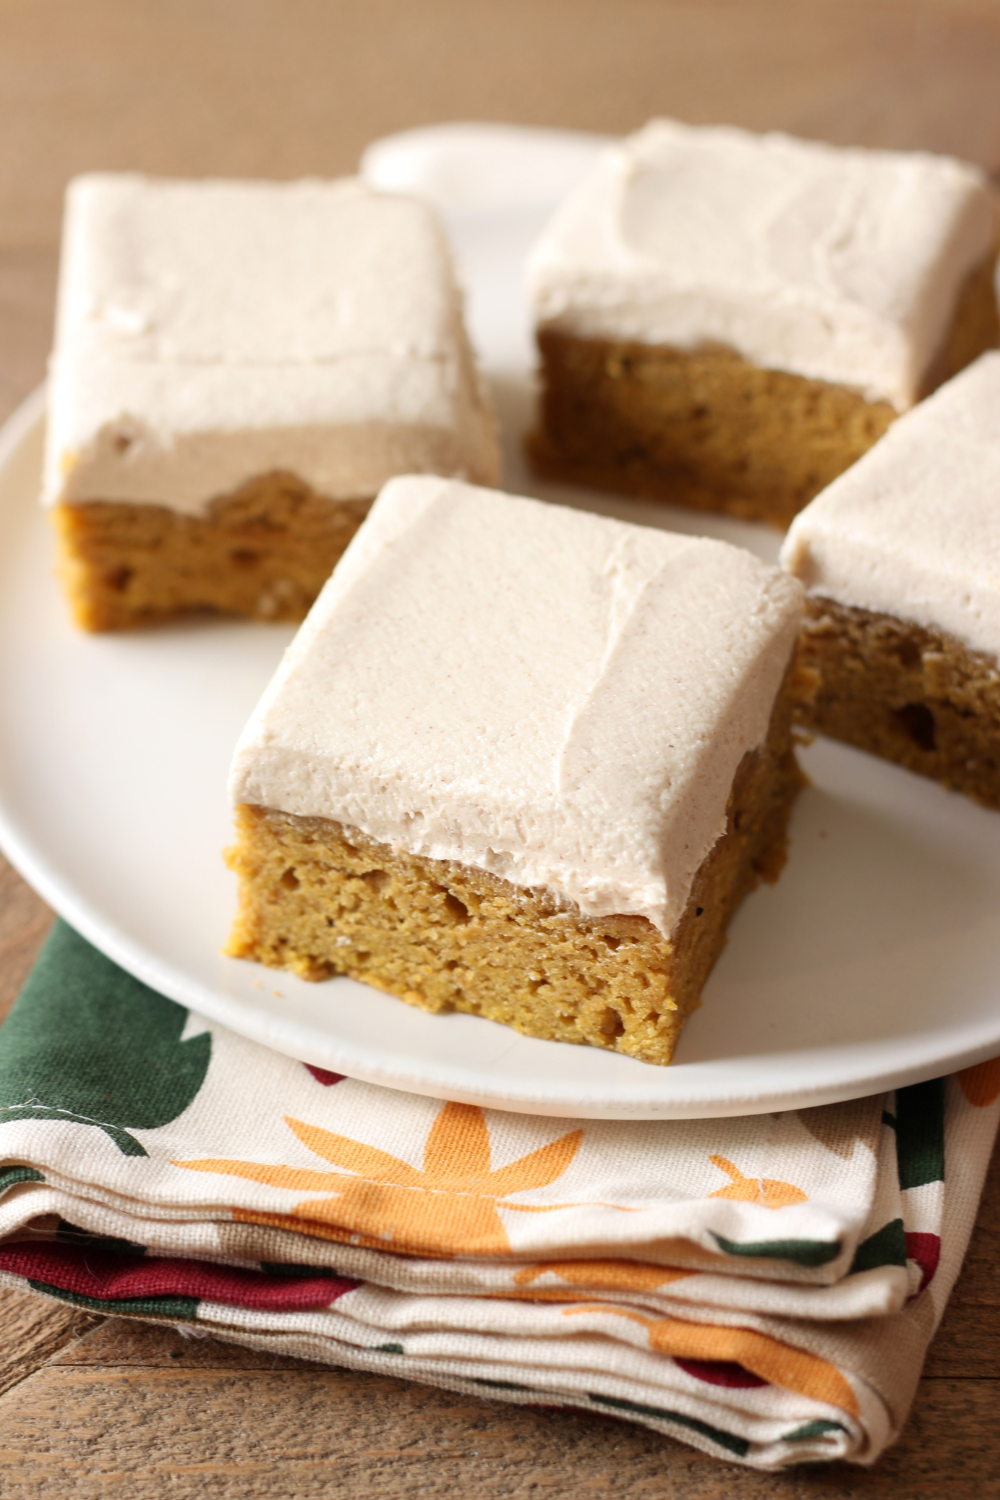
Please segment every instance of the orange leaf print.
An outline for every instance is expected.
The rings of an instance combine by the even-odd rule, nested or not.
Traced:
[[[758,1203],[770,1209],[777,1209],[790,1204],[807,1201],[807,1194],[792,1184],[777,1179],[744,1177],[737,1167],[721,1156],[712,1155],[709,1160],[732,1179],[729,1185],[710,1194],[710,1197]]]
[[[505,1201],[509,1194],[549,1185],[566,1171],[579,1148],[583,1131],[575,1131],[497,1171],[491,1171],[489,1132],[480,1108],[448,1102],[437,1115],[426,1140],[423,1169],[417,1169],[393,1155],[307,1123],[287,1118],[288,1126],[308,1150],[355,1175],[215,1159],[173,1163],[187,1169],[225,1174],[286,1188],[325,1193],[327,1197],[298,1204],[288,1215],[237,1209],[233,1215],[238,1221],[261,1223],[403,1253],[445,1256],[456,1254],[509,1254],[510,1244],[497,1206],[522,1212],[549,1212],[569,1205],[525,1205]]]
[[[309,1150],[340,1167],[364,1177],[414,1187],[419,1187],[423,1173],[404,1161],[390,1154],[319,1127],[285,1116],[285,1122],[295,1135]],[[284,1173],[293,1169],[281,1168]]]
[[[448,1104],[436,1117],[429,1132],[425,1146],[424,1172],[441,1182],[476,1182],[489,1174],[491,1167],[491,1153],[488,1129],[481,1109],[469,1106]]]
[[[549,1274],[570,1285],[563,1288],[544,1287],[522,1292],[520,1296],[535,1300],[559,1301],[575,1300],[579,1293],[571,1288],[582,1286],[593,1292],[602,1291],[643,1293],[696,1273],[692,1271],[619,1260],[544,1262],[522,1268],[513,1276],[515,1286],[526,1288],[545,1274]]]
[[[646,1327],[650,1347],[659,1353],[676,1358],[737,1363],[767,1382],[815,1401],[837,1407],[855,1417],[860,1414],[857,1398],[847,1379],[836,1366],[821,1358],[750,1329],[693,1324],[677,1319],[652,1319],[634,1311],[615,1308],[614,1313]],[[565,1309],[564,1316],[596,1311],[608,1313],[608,1306]]]
[[[962,1070],[956,1075],[966,1100],[975,1107],[984,1108],[992,1104],[1000,1094],[1000,1058],[995,1058]]]

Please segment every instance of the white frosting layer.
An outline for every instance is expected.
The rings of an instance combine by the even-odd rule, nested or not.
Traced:
[[[213,498],[270,469],[289,470],[331,498],[371,497],[392,474],[407,471],[445,472],[495,482],[500,470],[493,416],[474,367],[448,249],[433,212],[418,201],[378,193],[357,181],[281,183],[153,180],[127,174],[79,177],[69,188],[52,377],[44,497],[47,502],[97,499],[155,503],[196,514]]]
[[[302,627],[237,746],[229,784],[233,802],[332,818],[407,852],[479,867],[523,886],[546,888],[590,915],[640,913],[668,935],[684,910],[694,875],[725,827],[726,802],[743,753],[761,744],[800,621],[801,589],[792,579],[728,544],[654,530],[441,479],[405,477],[388,484]]]
[[[708,343],[724,344],[759,365],[848,386],[905,410],[918,399],[921,382],[945,338],[963,279],[993,250],[997,204],[982,172],[956,160],[924,154],[838,148],[774,134],[759,137],[738,129],[694,127],[656,119],[636,135],[605,152],[593,174],[559,209],[529,260],[529,282],[539,323],[578,335],[658,343],[687,350]]]
[[[950,633],[970,648],[1000,657],[1000,353],[986,354],[889,428],[877,444],[823,492],[795,519],[781,551],[782,566],[801,579],[812,594]]]

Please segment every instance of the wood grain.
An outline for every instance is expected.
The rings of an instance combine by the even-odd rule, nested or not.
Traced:
[[[842,142],[924,147],[957,152],[992,167],[1000,164],[1000,33],[992,0],[604,0],[296,0],[35,0],[0,0],[0,232],[5,245],[55,245],[63,186],[72,173],[99,168],[139,168],[163,173],[285,176],[351,170],[367,140],[386,132],[444,119],[507,119],[617,131],[634,128],[655,112],[697,121],[725,120],[758,128],[777,127]]]
[[[0,414],[5,418],[18,402],[42,380],[51,337],[57,260],[55,246],[21,248],[4,246],[0,238],[0,326],[4,344],[0,352]]]
[[[4,1289],[0,1294],[0,1326],[4,1332],[0,1350],[0,1395],[44,1365],[91,1329],[106,1321],[70,1306],[61,1306],[31,1293],[21,1293]]]
[[[439,119],[487,118],[622,132],[655,113],[784,129],[837,141],[949,150],[1000,169],[1000,5],[987,0],[503,0],[133,0],[0,0],[0,418],[42,378],[51,332],[61,200],[66,180],[81,169],[132,168],[175,174],[295,175],[350,170],[369,138]],[[609,1418],[510,1407],[261,1354],[118,1320],[103,1320],[30,1295],[0,1293],[0,1497],[268,1497],[532,1497],[620,1496],[627,1500],[844,1500],[850,1496],[998,1496],[996,1411],[1000,1382],[1000,1163],[994,1162],[969,1256],[928,1361],[914,1413],[900,1444],[872,1471],[838,1467],[768,1476],[737,1468]],[[12,1002],[51,919],[43,903],[0,863],[0,1015]]]
[[[81,1340],[0,1402],[0,1497],[49,1494],[69,1485],[80,1500],[118,1492],[140,1500],[170,1491],[171,1496],[342,1496],[355,1500],[468,1495],[484,1500],[613,1494],[617,1499],[737,1497],[741,1500],[838,1500],[847,1496],[920,1494],[926,1500],[996,1492],[995,1463],[981,1438],[994,1419],[996,1384],[990,1380],[925,1380],[904,1440],[872,1471],[836,1465],[764,1475],[718,1461],[636,1427],[592,1414],[536,1410],[471,1399],[386,1378],[311,1367],[264,1369],[258,1356],[231,1350],[212,1368],[203,1350],[170,1334],[138,1333],[139,1350],[129,1349],[131,1331],[108,1336],[103,1328]],[[99,1357],[91,1364],[86,1357],[90,1344]],[[956,1488],[956,1469],[967,1488]]]
[[[52,914],[43,902],[19,877],[9,864],[0,857],[0,1020],[4,1017],[18,994],[52,921]]]

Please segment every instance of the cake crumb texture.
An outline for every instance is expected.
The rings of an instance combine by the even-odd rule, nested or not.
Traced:
[[[854,389],[751,363],[731,349],[711,344],[689,351],[659,345],[577,335],[544,327],[538,333],[543,383],[540,428],[528,441],[533,464],[543,476],[766,522],[782,529],[816,495],[871,448],[900,413],[889,401],[868,400]],[[993,282],[995,262],[992,256],[966,279],[946,342],[927,376],[924,396],[1000,340],[1000,316]]]
[[[968,648],[953,636],[884,614],[817,597],[808,599],[798,654],[799,718],[802,724],[934,779],[988,807],[1000,808],[1000,670],[994,657]]]
[[[206,611],[272,621],[301,622],[365,516],[371,500],[335,500],[324,497],[290,473],[274,472],[252,479],[231,494],[211,502],[204,516],[188,515],[163,506],[96,501],[57,505],[51,512],[59,544],[61,574],[75,621],[81,628],[95,632],[142,626],[187,612]]]
[[[539,337],[544,375],[542,429],[528,441],[531,460],[543,476],[766,522],[783,529],[811,498],[860,457],[884,433],[897,414],[888,402],[871,403],[855,392],[796,375],[756,367],[731,350],[715,347],[689,352],[543,331]]]
[[[775,880],[784,861],[787,818],[802,780],[790,744],[792,690],[789,676],[776,704],[765,746],[745,755],[734,780],[724,833],[701,864],[685,909],[669,941],[642,915],[585,916],[548,893],[516,886],[483,870],[408,854],[323,818],[295,816],[244,804],[236,810],[238,842],[227,858],[240,880],[240,907],[227,952],[315,980],[338,974],[354,977],[431,1012],[459,1010],[502,1022],[529,1036],[605,1047],[650,1063],[667,1064],[722,946],[730,914],[760,879]]]

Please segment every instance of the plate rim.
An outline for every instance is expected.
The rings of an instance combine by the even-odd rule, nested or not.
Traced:
[[[876,1067],[852,1072],[852,1078],[777,1092],[766,1086],[755,1094],[718,1092],[709,1099],[703,1087],[679,1096],[615,1104],[565,1096],[567,1085],[547,1097],[539,1090],[518,1096],[501,1084],[476,1078],[467,1065],[440,1063],[441,1077],[428,1079],[415,1070],[358,1057],[351,1045],[296,1022],[246,1009],[239,999],[213,989],[124,933],[68,877],[61,874],[47,852],[37,846],[7,804],[0,785],[0,845],[12,865],[52,909],[104,954],[143,982],[194,1012],[259,1044],[366,1082],[400,1091],[518,1113],[567,1118],[639,1120],[721,1118],[803,1108],[863,1097],[951,1073],[991,1058],[1000,1050],[1000,1010],[994,1035],[975,1043],[966,1038],[952,1046],[940,1046],[949,1028],[927,1033],[932,1056],[899,1068]],[[0,482],[44,422],[46,394],[44,383],[23,400],[0,429]],[[651,1069],[651,1081],[680,1083],[681,1068],[667,1070]]]

